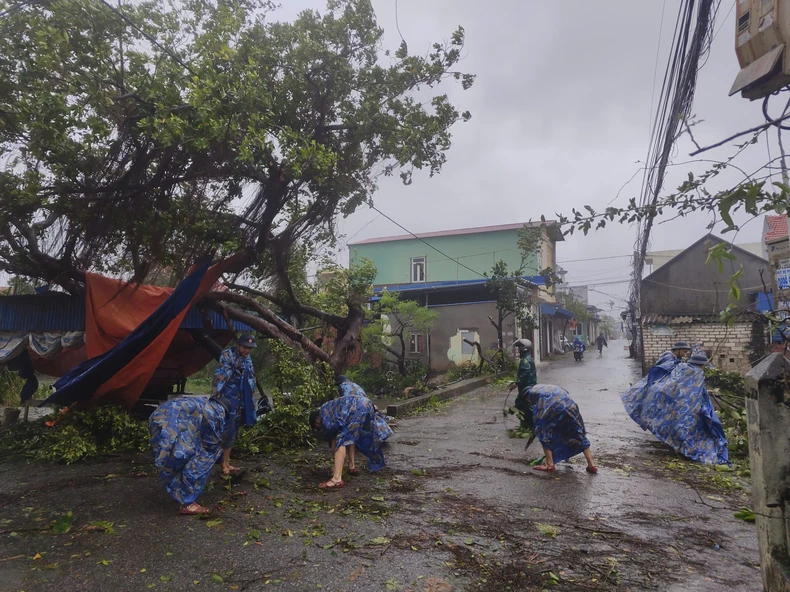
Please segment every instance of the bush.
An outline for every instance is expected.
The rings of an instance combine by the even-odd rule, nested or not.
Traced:
[[[746,390],[742,376],[736,372],[726,372],[715,368],[705,367],[706,383],[710,388],[709,392],[719,404],[720,408],[718,414],[723,426],[728,442],[728,447],[731,454],[740,456],[748,455],[748,430],[745,405]]]
[[[267,370],[274,386],[272,394],[274,409],[253,426],[244,427],[240,430],[233,449],[250,453],[269,452],[277,448],[286,448],[312,446],[315,442],[309,423],[309,411],[334,398],[336,391],[333,372],[327,364],[310,364],[293,349],[277,340],[271,343],[272,352],[277,356],[277,362]]]
[[[406,364],[407,372],[406,376],[401,375],[396,369],[385,367],[373,367],[368,362],[363,362],[349,369],[346,373],[349,379],[358,384],[371,396],[401,396],[406,388],[413,387],[416,392],[423,392],[427,390],[424,380],[428,373],[428,367],[420,360],[408,360]]]
[[[501,369],[485,361],[482,366],[477,362],[467,361],[460,364],[451,363],[445,376],[445,382],[448,383],[466,379],[498,373]]]
[[[0,432],[0,450],[9,453],[20,453],[38,459],[69,464],[77,461],[107,453],[143,451],[150,447],[147,423],[118,407],[110,405],[101,405],[87,411],[68,411],[64,415],[50,416],[33,422],[18,424]],[[45,425],[45,421],[57,417],[57,423],[51,427]]]
[[[20,378],[16,373],[9,370],[4,366],[0,366],[0,406],[20,406],[19,394],[26,380]]]

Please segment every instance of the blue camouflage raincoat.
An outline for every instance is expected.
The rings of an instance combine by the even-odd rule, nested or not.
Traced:
[[[558,386],[543,384],[538,384],[527,389],[527,400],[533,409],[534,417],[534,432],[543,447],[552,451],[554,464],[565,461],[589,448],[590,444],[587,438],[584,423],[577,404],[570,397],[567,391]]]
[[[323,429],[332,434],[336,442],[336,449],[342,446],[355,445],[356,449],[368,458],[368,467],[371,472],[379,471],[385,464],[383,452],[381,448],[381,435],[376,425],[376,413],[373,403],[365,395],[345,395],[321,405],[319,415]]]
[[[226,422],[226,411],[217,400],[201,397],[182,397],[162,403],[149,418],[150,439],[156,467],[160,470],[159,478],[167,491],[181,504],[190,504],[198,498],[222,452],[221,441]]]
[[[652,382],[648,380],[650,374],[621,394],[621,399],[628,414],[643,430],[649,430],[660,440],[691,460],[709,464],[728,464],[728,444],[724,431],[705,386],[705,376],[702,368],[683,362],[677,362],[672,369],[661,378]]]
[[[256,384],[252,361],[249,355],[245,357],[240,355],[236,346],[223,351],[214,374],[211,398],[219,403],[225,408],[228,418],[223,435],[223,449],[232,447],[241,424],[254,425],[256,421],[256,415],[252,396]]]
[[[381,412],[375,410],[375,426],[377,439],[381,442],[385,442],[393,433],[384,416]],[[338,389],[340,396],[358,396],[367,397],[364,389],[359,385],[347,380],[339,385]]]

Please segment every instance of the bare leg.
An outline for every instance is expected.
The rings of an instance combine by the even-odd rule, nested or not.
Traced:
[[[553,459],[553,455],[551,451],[545,448],[544,447],[545,464],[549,467],[553,467],[554,465]]]
[[[594,462],[589,448],[588,448],[583,451],[583,453],[588,465],[589,468],[595,468],[595,465],[596,466]]]
[[[334,482],[338,482],[342,481],[342,476],[343,468],[346,456],[346,446],[341,446],[336,449],[334,456],[334,470],[332,480]]]
[[[354,469],[356,468],[355,461],[355,445],[351,444],[351,445],[346,448],[348,448],[349,464],[349,469],[353,470]]]

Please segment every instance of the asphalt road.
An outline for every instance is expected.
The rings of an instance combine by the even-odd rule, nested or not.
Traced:
[[[387,448],[388,467],[379,474],[350,478],[344,490],[323,494],[315,486],[329,475],[330,457],[327,449],[238,459],[248,473],[228,490],[217,478],[200,501],[217,509],[210,520],[178,516],[175,503],[159,488],[147,455],[121,457],[63,467],[7,461],[0,466],[0,590],[296,590],[448,592],[452,590],[666,590],[677,591],[760,590],[755,527],[733,517],[733,512],[749,504],[748,483],[733,472],[723,472],[684,461],[639,428],[624,413],[617,394],[638,378],[638,366],[625,358],[624,342],[612,342],[601,358],[595,351],[576,364],[570,356],[539,371],[539,382],[565,386],[580,406],[600,473],[587,475],[581,456],[559,466],[555,474],[536,473],[527,464],[541,454],[537,442],[525,452],[524,440],[508,438],[506,429],[516,422],[503,416],[505,386],[486,387],[440,407],[399,421],[394,440]],[[69,532],[55,535],[48,526],[69,511],[73,516]]]

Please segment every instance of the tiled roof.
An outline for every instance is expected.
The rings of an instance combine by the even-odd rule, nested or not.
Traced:
[[[525,226],[532,227],[538,227],[542,224],[549,226],[555,226],[557,221],[547,220],[544,222],[539,221],[535,222],[478,227],[421,233],[372,238],[350,243],[349,246],[395,241],[413,239],[422,239],[446,236],[450,236],[493,232],[511,230],[517,230]]]
[[[782,215],[767,215],[766,220],[770,229],[764,234],[764,239],[766,243],[784,239],[788,237],[787,217]]]

